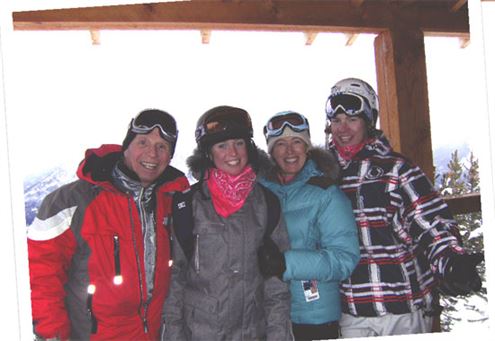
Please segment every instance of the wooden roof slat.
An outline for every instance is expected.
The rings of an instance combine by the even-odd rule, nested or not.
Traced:
[[[471,42],[469,38],[461,37],[459,39],[459,44],[460,48],[467,48],[465,47],[469,46],[470,42]]]
[[[318,33],[313,31],[306,31],[308,32],[304,32],[305,36],[305,45],[311,46],[314,41],[315,40]]]
[[[90,33],[93,46],[94,45],[100,45],[100,31],[96,30],[90,30]]]
[[[191,29],[266,30],[303,31],[365,33],[377,33],[388,29],[416,27],[427,33],[454,35],[469,34],[468,6],[463,6],[457,11],[450,10],[459,0],[382,0],[364,1],[356,8],[356,0],[270,0],[244,0],[232,1],[204,0],[202,1],[183,1],[159,3],[93,7],[35,11],[13,12],[14,29],[21,30],[142,29]]]
[[[467,0],[457,0],[457,2],[452,6],[450,10],[454,12],[457,11],[463,6],[467,3]]]
[[[356,40],[358,36],[358,34],[354,33],[350,34],[346,34],[346,46],[352,46]]]
[[[211,36],[211,30],[202,30],[200,31],[201,35],[201,38],[202,44],[209,44]]]

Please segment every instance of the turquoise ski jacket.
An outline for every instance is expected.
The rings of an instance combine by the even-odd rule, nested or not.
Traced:
[[[272,166],[259,181],[271,190],[279,197],[288,230],[291,248],[285,252],[286,268],[283,279],[290,282],[291,300],[291,321],[300,324],[321,324],[339,320],[341,315],[341,302],[339,290],[339,283],[348,278],[358,263],[360,256],[357,229],[351,203],[344,193],[339,189],[337,183],[338,165],[333,155],[323,150],[314,148],[309,151],[308,160],[302,170],[290,183],[283,185],[278,182],[276,175],[276,165]]]

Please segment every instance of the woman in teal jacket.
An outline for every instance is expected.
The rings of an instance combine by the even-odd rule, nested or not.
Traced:
[[[356,225],[350,201],[337,186],[339,167],[332,154],[311,145],[308,119],[297,113],[291,111],[279,113],[272,117],[264,128],[265,135],[271,160],[264,165],[260,182],[271,190],[279,197],[287,225],[291,245],[291,249],[281,254],[273,243],[266,242],[259,252],[259,261],[262,272],[267,276],[274,275],[282,277],[284,281],[290,281],[291,299],[291,317],[295,340],[339,338],[338,322],[341,316],[339,283],[350,276],[360,257]]]

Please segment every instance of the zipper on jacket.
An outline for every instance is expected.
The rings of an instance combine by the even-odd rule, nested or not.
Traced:
[[[96,318],[93,312],[92,305],[93,296],[95,292],[96,288],[94,284],[89,284],[87,289],[88,297],[87,295],[86,305],[87,311],[91,321],[91,333],[94,334],[97,332],[97,328],[98,326]]]
[[[113,236],[114,256],[114,266],[115,272],[113,282],[116,286],[122,284],[123,280],[121,273],[120,251],[120,243],[118,234]]]
[[[137,265],[139,286],[140,296],[140,301],[138,310],[138,314],[142,321],[143,325],[144,332],[147,333],[148,331],[148,326],[146,318],[147,309],[147,305],[142,303],[147,300],[143,300],[144,293],[142,279],[142,272],[139,255],[137,249],[136,233],[135,228],[136,230],[134,219],[132,219],[132,213],[133,199],[132,194],[128,193],[127,192],[128,198],[129,216],[131,220],[132,239]],[[141,312],[141,307],[143,310],[144,315]]]
[[[174,260],[173,255],[174,247],[173,245],[174,241],[172,233],[169,233],[169,261],[168,266],[171,267],[173,266]]]
[[[194,265],[196,273],[199,273],[200,269],[199,250],[199,234],[196,234],[195,237],[195,250]]]
[[[140,207],[139,211],[142,231],[144,256],[142,257],[146,257],[147,251],[147,247],[148,245],[146,240],[149,236],[150,231],[149,230],[150,226],[146,222],[146,210],[143,198],[145,191],[144,186],[140,191],[138,201]],[[144,297],[144,304],[142,304],[143,310],[143,315],[141,316],[143,324],[144,333],[148,333],[149,330],[147,318],[147,314],[150,301],[152,297],[148,297],[148,292],[143,290],[142,289],[142,294]],[[146,259],[144,259],[145,266],[145,270],[144,272],[145,276],[145,280],[148,288],[147,270],[146,267]],[[150,227],[153,228],[153,226]]]
[[[145,316],[143,319],[144,332],[147,333],[148,333],[149,330],[148,325],[147,319]]]

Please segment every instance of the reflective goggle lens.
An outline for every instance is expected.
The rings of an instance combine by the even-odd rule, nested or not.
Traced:
[[[357,115],[363,112],[365,104],[364,100],[359,96],[351,94],[340,94],[338,95],[332,96],[327,100],[326,107],[326,114],[329,119],[333,118],[339,111],[349,115]]]
[[[293,130],[298,132],[309,129],[309,125],[307,119],[303,116],[297,113],[293,112],[289,112],[289,113],[272,117],[266,125],[264,129],[264,133],[266,138],[281,135],[285,127],[288,126]]]
[[[175,141],[177,138],[177,128],[175,120],[172,116],[164,112],[160,111],[152,110],[148,110],[150,111],[145,111],[139,114],[136,118],[131,120],[131,129],[134,133],[141,134],[147,134],[151,132],[154,128],[159,128],[161,136],[166,140]]]
[[[248,113],[243,110],[233,110],[232,108],[225,111],[223,111],[210,115],[207,120],[202,125],[197,128],[195,133],[196,141],[199,141],[204,135],[214,134],[226,131],[232,129],[243,130],[247,131],[248,135],[252,136],[252,124]]]

